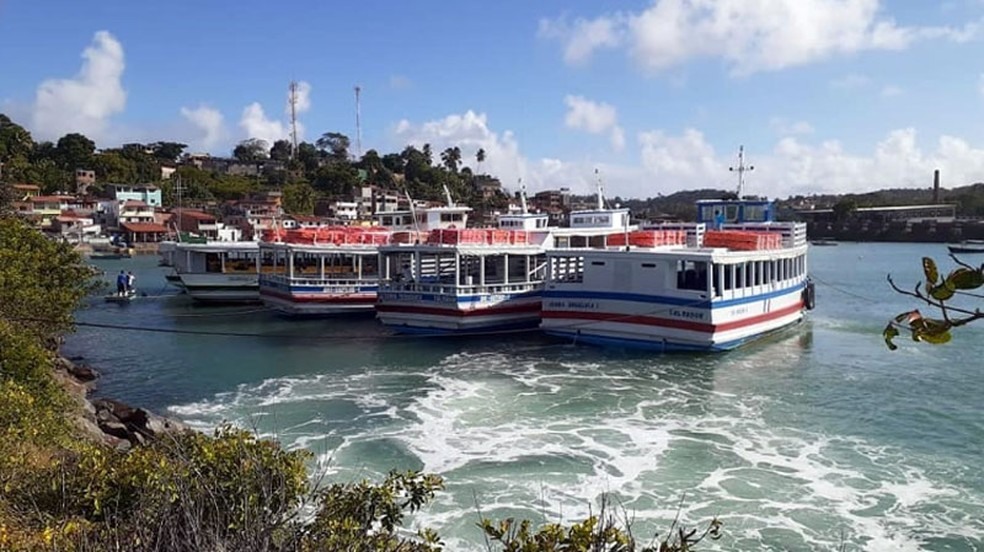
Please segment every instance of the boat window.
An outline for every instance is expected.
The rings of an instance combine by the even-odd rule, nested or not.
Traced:
[[[732,265],[724,265],[723,290],[730,290],[734,288],[735,267]]]
[[[555,282],[568,283],[577,283],[583,281],[583,258],[579,257],[567,257],[559,256],[549,258],[550,279]]]
[[[222,273],[222,262],[219,253],[206,253],[205,260],[206,272],[213,273]]]
[[[593,261],[590,263],[594,266],[604,266],[606,263],[603,261]]]
[[[749,263],[745,263],[745,267],[744,274],[745,277],[744,282],[744,287],[751,287],[753,284],[753,266]]]
[[[745,222],[762,222],[766,221],[766,210],[765,205],[744,204],[743,217]]]
[[[643,263],[640,265],[644,268],[656,268],[656,264],[652,263]]]
[[[761,285],[763,282],[763,263],[760,261],[755,261],[753,264],[753,273],[754,285]]]
[[[738,220],[738,205],[725,205],[725,217],[728,222],[733,222]]]
[[[682,289],[702,291],[706,291],[708,283],[707,263],[703,261],[698,261],[682,260],[677,262],[677,285],[678,289]]]

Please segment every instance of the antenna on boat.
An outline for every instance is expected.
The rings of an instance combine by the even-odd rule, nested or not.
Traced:
[[[450,207],[455,207],[455,205],[449,190],[446,184],[442,184],[442,186],[446,196],[447,206]]]
[[[527,214],[528,210],[526,190],[526,186],[522,181],[521,177],[517,180],[520,185],[520,194],[521,208],[522,214]]]
[[[418,221],[416,216],[416,212],[414,207],[414,203],[409,193],[408,189],[404,189],[406,198],[407,197],[415,231],[416,231],[419,237],[420,230]]]
[[[750,171],[754,170],[754,166],[750,165],[746,166],[744,160],[743,145],[740,145],[738,155],[738,163],[737,167],[729,167],[729,171],[738,173],[738,182],[737,193],[738,199],[742,198],[744,183],[744,173]]]
[[[604,190],[602,181],[600,175],[599,171],[596,167],[594,171],[596,176],[597,182],[597,210],[604,210]]]

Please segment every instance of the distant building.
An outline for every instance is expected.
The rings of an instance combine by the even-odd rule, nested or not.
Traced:
[[[927,205],[911,205],[868,207],[858,207],[848,213],[849,218],[863,222],[878,223],[885,223],[898,221],[915,222],[930,220],[945,222],[953,221],[956,217],[957,204],[931,204]],[[797,215],[808,222],[837,222],[837,214],[834,209],[806,209],[796,211]]]
[[[111,197],[118,202],[123,202],[129,200],[142,201],[151,207],[158,208],[162,206],[162,194],[160,188],[151,185],[107,184],[107,190]]]
[[[94,170],[92,170],[77,168],[75,171],[75,181],[77,193],[82,194],[88,193],[88,188],[96,183],[96,175]]]
[[[13,184],[12,187],[15,197],[20,201],[28,201],[33,197],[40,195],[40,186],[29,184]]]

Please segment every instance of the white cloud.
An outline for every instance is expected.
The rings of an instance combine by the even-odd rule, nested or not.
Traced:
[[[182,107],[180,111],[182,117],[196,127],[201,133],[201,137],[191,147],[209,152],[227,138],[228,131],[225,127],[223,115],[216,109],[203,105],[193,109]]]
[[[290,138],[291,129],[289,124],[291,114],[290,91],[288,90],[285,100],[284,109],[284,118],[280,120],[268,118],[260,102],[254,102],[244,108],[239,124],[247,138],[256,138],[264,140],[271,146],[275,141]],[[298,116],[310,110],[311,106],[311,85],[305,81],[299,81],[297,85],[295,111]],[[303,141],[305,128],[302,121],[298,120],[297,125],[298,140]]]
[[[897,86],[893,85],[887,85],[882,88],[880,93],[882,97],[893,97],[898,96],[904,93],[903,89]]]
[[[617,113],[615,107],[603,102],[595,102],[579,96],[569,95],[564,98],[568,109],[565,118],[565,125],[569,128],[582,130],[594,134],[609,134],[612,145],[615,150],[621,150],[625,145],[624,133],[617,121]]]
[[[579,64],[588,61],[595,50],[604,47],[616,47],[623,41],[625,20],[620,16],[604,16],[594,20],[577,19],[571,24],[564,18],[553,20],[544,19],[540,21],[538,32],[540,37],[550,39],[558,39],[565,43],[564,52],[564,60],[570,64]]]
[[[652,72],[660,72],[695,59],[716,57],[725,61],[733,74],[742,75],[806,64],[866,50],[901,50],[920,40],[942,39],[960,42],[970,40],[980,33],[980,22],[972,22],[961,28],[900,26],[892,19],[881,15],[880,0],[656,0],[647,8],[635,14],[606,14],[592,20],[579,19],[572,25],[564,18],[540,21],[539,36],[561,40],[564,46],[564,59],[569,63],[583,63],[599,48],[625,45],[641,67]]]
[[[47,79],[38,86],[32,117],[32,129],[40,138],[55,139],[69,132],[80,132],[94,139],[104,137],[109,120],[114,115],[123,111],[127,97],[121,79],[125,67],[123,47],[108,31],[95,32],[92,43],[82,52],[83,63],[79,73],[71,79]]]
[[[270,146],[277,140],[284,139],[287,137],[287,133],[284,122],[267,118],[263,108],[257,101],[245,107],[243,111],[239,125],[244,131],[247,138],[255,138],[263,140]]]
[[[439,159],[439,153],[449,147],[461,147],[463,164],[467,166],[475,166],[475,155],[478,149],[484,149],[487,154],[482,169],[490,174],[497,176],[506,187],[513,187],[521,176],[531,189],[537,184],[531,177],[527,161],[519,152],[518,142],[509,130],[501,133],[494,132],[488,127],[487,115],[469,110],[463,114],[453,114],[440,119],[417,125],[405,119],[396,124],[394,131],[395,137],[403,144],[411,144],[419,148],[426,143],[430,143],[435,159]]]
[[[814,128],[807,121],[791,121],[787,119],[779,117],[773,117],[769,122],[770,128],[777,134],[781,136],[802,135],[814,133]]]
[[[907,128],[890,131],[868,154],[848,153],[839,142],[831,140],[812,144],[793,137],[783,137],[767,152],[746,151],[756,170],[746,181],[746,193],[779,197],[800,194],[862,192],[891,187],[927,187],[931,185],[933,170],[939,168],[950,186],[960,186],[984,180],[984,149],[973,147],[962,139],[950,136],[941,136],[931,151],[919,147],[916,130]],[[733,152],[717,152],[705,139],[702,133],[694,129],[689,129],[679,136],[671,136],[657,130],[640,134],[642,163],[649,180],[658,182],[661,193],[668,193],[679,190],[712,187],[732,190],[737,180],[726,168],[733,165]],[[644,197],[654,194],[639,190],[637,196]]]
[[[657,129],[638,133],[639,163],[635,165],[616,165],[592,158],[567,159],[554,157],[531,159],[524,156],[513,133],[492,131],[485,115],[468,112],[420,124],[402,120],[395,127],[395,136],[404,144],[409,143],[419,147],[429,142],[436,157],[447,147],[460,146],[467,165],[471,163],[478,148],[484,148],[489,155],[482,167],[500,179],[507,188],[515,190],[517,179],[522,177],[531,192],[568,187],[576,194],[589,194],[595,191],[595,169],[599,170],[609,197],[644,198],[686,190],[709,188],[732,190],[737,186],[737,177],[727,169],[735,164],[737,145],[718,151],[699,129],[690,128],[677,135]],[[863,192],[892,187],[931,187],[933,170],[940,169],[947,187],[956,187],[984,180],[984,148],[976,147],[957,137],[943,136],[928,147],[920,146],[915,129],[907,128],[889,132],[867,152],[848,152],[837,140],[809,141],[801,136],[782,136],[770,147],[763,145],[746,148],[746,162],[755,166],[755,171],[746,177],[745,193],[781,198],[799,194]]]

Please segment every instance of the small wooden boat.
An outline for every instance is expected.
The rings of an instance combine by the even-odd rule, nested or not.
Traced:
[[[106,302],[116,303],[120,304],[124,304],[128,303],[134,299],[137,295],[136,290],[131,289],[121,295],[116,293],[107,294],[104,298]]]
[[[957,244],[946,245],[951,253],[972,254],[979,254],[984,253],[984,240],[965,240]]]

